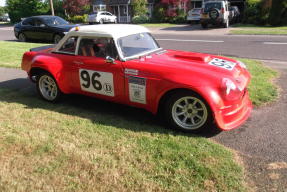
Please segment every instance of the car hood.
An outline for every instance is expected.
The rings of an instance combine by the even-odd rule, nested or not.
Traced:
[[[181,51],[169,50],[164,50],[142,58],[141,57],[140,61],[152,66],[153,70],[160,70],[165,72],[164,76],[168,76],[172,77],[173,75],[178,76],[183,76],[187,74],[198,77],[198,79],[207,78],[213,81],[217,80],[221,82],[222,78],[229,78],[244,84],[240,85],[245,87],[248,83],[250,76],[249,72],[244,68],[242,64],[235,60],[229,58],[207,54],[198,53]]]

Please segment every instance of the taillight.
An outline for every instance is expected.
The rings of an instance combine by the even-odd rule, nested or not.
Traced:
[[[221,8],[221,12],[223,15],[225,11],[224,8]]]

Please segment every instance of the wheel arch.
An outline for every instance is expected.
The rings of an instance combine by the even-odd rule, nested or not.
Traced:
[[[196,88],[175,88],[168,90],[161,95],[158,100],[156,113],[159,114],[162,112],[163,107],[167,100],[171,95],[176,93],[179,92],[189,91],[203,99],[203,100],[208,106],[211,111],[214,118],[215,120],[216,116],[216,113],[222,104],[222,100],[218,93],[214,89],[207,87],[198,87]]]
[[[53,76],[54,79],[56,79],[54,75],[48,70],[40,67],[35,67],[31,68],[31,69],[29,73],[29,76],[32,82],[33,80],[34,84],[36,82],[36,78],[33,78],[36,76],[42,73],[48,73],[52,76]]]

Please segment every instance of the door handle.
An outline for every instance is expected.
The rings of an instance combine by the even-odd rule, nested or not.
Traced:
[[[73,61],[74,64],[80,65],[85,64],[81,61]]]

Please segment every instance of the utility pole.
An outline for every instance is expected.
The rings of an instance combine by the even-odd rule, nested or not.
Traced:
[[[55,14],[54,13],[53,0],[50,0],[50,2],[51,12],[54,17]]]

